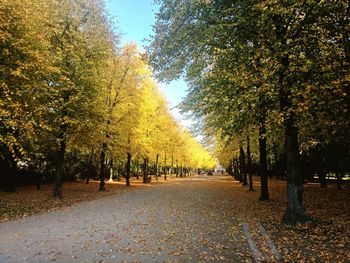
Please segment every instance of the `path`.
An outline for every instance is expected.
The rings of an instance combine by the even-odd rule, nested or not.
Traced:
[[[10,222],[0,224],[0,262],[141,262],[196,262],[200,261],[223,262],[230,262],[259,261],[259,258],[266,257],[259,250],[259,241],[252,237],[250,230],[254,226],[245,220],[239,218],[239,207],[235,206],[235,201],[227,193],[233,190],[234,183],[231,177],[213,176],[196,176],[171,183],[146,189],[140,189],[111,196],[65,209]],[[264,229],[259,225],[262,235],[270,245],[272,254],[278,258],[278,254]]]

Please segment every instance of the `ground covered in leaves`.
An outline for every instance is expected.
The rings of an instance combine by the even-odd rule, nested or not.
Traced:
[[[35,186],[21,187],[17,188],[15,192],[4,192],[0,191],[0,222],[22,218],[32,215],[56,210],[59,209],[83,202],[100,198],[125,191],[132,191],[137,188],[154,186],[160,183],[165,183],[160,177],[157,183],[154,179],[151,184],[143,185],[141,179],[131,178],[131,187],[127,188],[126,189],[124,180],[110,182],[106,180],[106,191],[100,192],[98,191],[99,185],[99,181],[91,181],[87,184],[83,182],[68,182],[63,184],[63,198],[59,199],[52,197],[53,187],[51,184],[43,184],[40,190],[37,190]]]
[[[0,262],[47,262],[51,261],[66,262],[248,262],[256,261],[279,262],[285,261],[310,262],[346,262],[350,257],[350,224],[349,189],[337,190],[331,186],[324,190],[313,184],[305,184],[305,206],[315,221],[294,227],[287,226],[280,223],[285,207],[286,199],[285,195],[286,187],[284,181],[274,179],[269,181],[271,201],[258,203],[259,191],[259,178],[255,178],[255,192],[251,192],[229,176],[195,176],[195,177],[167,180],[171,183],[146,186],[138,185],[126,191],[123,185],[107,186],[110,192],[98,193],[94,185],[71,185],[73,192],[91,187],[86,196],[80,192],[78,197],[69,197],[69,185],[65,186],[66,203],[70,204],[99,197],[104,197],[98,199],[50,212],[0,224]],[[50,204],[51,198],[45,200]]]
[[[257,203],[249,197],[250,201],[246,203],[250,211],[253,211],[257,218],[271,235],[273,241],[282,255],[285,261],[295,261],[300,262],[304,261],[319,262],[350,262],[350,191],[348,184],[341,190],[337,190],[334,184],[326,188],[320,188],[319,183],[306,183],[304,186],[304,204],[309,214],[314,218],[312,222],[294,227],[284,225],[280,223],[282,217],[285,210],[286,202],[286,181],[273,179],[269,182],[270,201]],[[255,178],[259,186],[259,178]],[[256,199],[259,193],[254,193]],[[257,187],[257,192],[259,191],[259,187]]]

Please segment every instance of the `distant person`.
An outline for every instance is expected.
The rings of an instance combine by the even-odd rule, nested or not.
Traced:
[[[222,170],[221,169],[221,174],[224,175],[224,171]]]

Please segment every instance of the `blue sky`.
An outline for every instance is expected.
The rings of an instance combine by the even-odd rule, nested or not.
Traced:
[[[155,21],[155,14],[158,8],[153,2],[153,0],[107,0],[106,3],[107,7],[111,15],[116,17],[118,31],[122,33],[121,43],[124,44],[128,42],[136,42],[140,49],[147,44],[143,39],[149,38],[152,33],[152,26]],[[161,83],[159,85],[166,97],[169,103],[169,109],[177,105],[181,102],[181,98],[185,96],[187,87],[185,82],[182,80],[174,81],[169,84]],[[192,122],[183,118],[179,113],[177,109],[173,109],[172,112],[175,117],[180,120],[183,125],[189,126]]]

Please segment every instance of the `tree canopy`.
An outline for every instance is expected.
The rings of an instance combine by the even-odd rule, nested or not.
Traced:
[[[1,88],[0,99],[0,151],[2,185],[9,190],[13,189],[18,177],[26,170],[48,180],[54,181],[54,196],[62,197],[62,180],[73,178],[100,178],[100,191],[105,189],[104,178],[130,177],[130,172],[139,174],[141,168],[149,173],[159,174],[160,167],[172,167],[176,165],[169,160],[176,160],[183,169],[211,168],[216,164],[210,155],[171,115],[166,101],[153,78],[151,69],[135,44],[131,43],[121,46],[119,42],[119,35],[102,1],[75,0],[53,1],[1,0],[0,9]],[[144,158],[147,158],[147,167],[142,167]],[[157,169],[151,169],[156,162]]]
[[[292,224],[309,220],[308,216],[302,202],[303,189],[302,184],[304,179],[300,164],[300,149],[319,147],[326,148],[337,144],[334,140],[341,140],[346,143],[341,146],[344,155],[337,160],[329,160],[345,164],[349,157],[349,133],[349,112],[349,39],[347,35],[349,28],[349,3],[345,1],[330,2],[324,1],[291,1],[287,2],[269,1],[191,1],[171,0],[173,1],[157,1],[160,8],[154,28],[155,34],[148,50],[150,60],[158,78],[162,80],[172,80],[184,75],[190,85],[189,92],[183,104],[183,109],[191,112],[200,119],[203,128],[209,130],[208,134],[215,137],[218,142],[219,157],[227,156],[224,162],[230,163],[233,156],[242,151],[232,151],[230,141],[238,139],[236,147],[241,148],[242,142],[253,127],[259,130],[260,158],[260,171],[262,183],[266,182],[267,153],[272,155],[273,149],[284,148],[288,187],[288,205],[283,221]],[[282,143],[276,139],[283,137]]]

